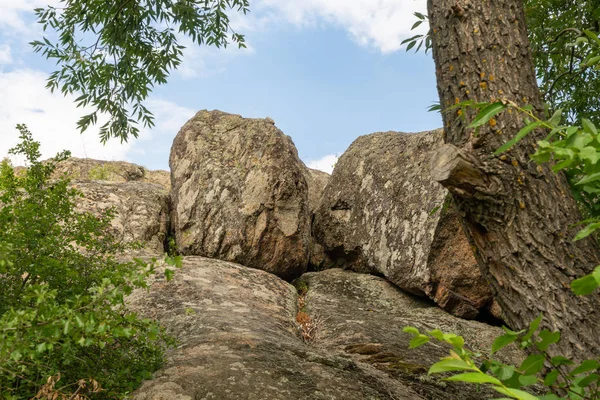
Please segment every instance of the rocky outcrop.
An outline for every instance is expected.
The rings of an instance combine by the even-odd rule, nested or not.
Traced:
[[[55,178],[65,174],[73,180],[107,181],[112,182],[128,182],[132,181],[158,184],[167,190],[170,190],[170,176],[169,172],[160,170],[152,171],[135,164],[119,161],[105,161],[85,158],[85,159],[72,157],[59,163],[54,173]]]
[[[77,210],[89,212],[100,215],[113,208],[115,213],[111,222],[112,232],[116,237],[124,242],[139,242],[144,247],[133,254],[138,255],[149,253],[163,254],[164,249],[164,243],[168,230],[169,204],[169,193],[162,187],[155,184],[134,181],[130,182],[84,181],[72,181],[72,186],[81,192],[84,196],[77,200]]]
[[[415,294],[429,296],[450,312],[465,318],[474,318],[491,300],[491,292],[482,278],[469,245],[451,205],[447,191],[429,177],[429,163],[432,151],[443,142],[441,130],[414,134],[392,132],[376,133],[358,138],[338,160],[329,183],[324,191],[321,205],[315,216],[314,232],[318,241],[338,265],[362,272],[381,274],[403,289]]]
[[[304,170],[304,175],[307,182],[308,188],[308,204],[310,213],[313,214],[316,212],[319,207],[321,202],[321,198],[327,184],[331,176],[327,173],[319,170],[313,169],[306,167]]]
[[[312,399],[409,399],[480,400],[483,392],[474,387],[455,385],[426,375],[428,364],[449,351],[439,346],[427,345],[416,351],[408,350],[409,335],[402,332],[402,326],[411,325],[424,329],[440,328],[463,334],[474,349],[488,349],[493,337],[502,331],[477,322],[460,320],[399,290],[382,278],[334,269],[322,272],[305,274],[301,279],[305,301],[303,310],[298,309],[298,294],[293,286],[270,274],[231,263],[198,257],[185,257],[183,269],[177,271],[173,280],[168,283],[157,273],[149,292],[138,290],[128,299],[129,306],[145,316],[158,319],[179,341],[179,346],[169,354],[167,364],[132,395],[135,400],[166,399]],[[309,345],[302,339],[299,315],[304,311],[317,324],[314,339]],[[508,352],[503,356],[518,361],[520,354]]]
[[[271,119],[247,119],[218,111],[201,111],[184,125],[174,140],[170,157],[173,208],[172,213],[173,229],[179,251],[186,255],[198,255],[240,263],[246,266],[261,269],[289,279],[298,276],[306,269],[309,255],[310,217],[308,205],[308,189],[304,173],[304,167],[290,138],[277,129]]]
[[[314,217],[321,203],[322,195],[331,176],[327,173],[319,170],[308,168],[304,168],[305,176],[308,186],[308,204],[310,212],[311,225],[310,252],[309,265],[311,269],[318,270],[333,267],[334,263],[326,253],[323,246],[317,241],[312,233],[312,228],[314,221]]]

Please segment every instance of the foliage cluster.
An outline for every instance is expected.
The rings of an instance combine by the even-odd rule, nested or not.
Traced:
[[[188,36],[195,45],[227,46],[231,41],[245,48],[244,36],[232,30],[227,10],[248,13],[249,0],[190,0],[182,1],[160,0],[146,0],[140,1],[124,0],[109,2],[102,0],[60,0],[62,7],[48,6],[36,9],[37,20],[44,29],[56,34],[31,42],[34,50],[55,61],[61,68],[50,75],[46,86],[52,91],[60,90],[63,94],[82,94],[75,100],[78,107],[91,107],[93,111],[79,119],[78,126],[82,132],[92,125],[96,124],[101,113],[109,115],[109,121],[100,127],[100,137],[103,142],[115,136],[123,141],[132,136],[137,137],[139,133],[139,121],[146,127],[153,126],[153,115],[143,104],[156,84],[164,84],[172,70],[177,68],[181,63],[184,46],[180,44],[182,37]]]
[[[488,385],[504,396],[501,400],[513,399],[524,400],[600,400],[600,361],[592,358],[577,364],[563,356],[549,356],[547,349],[560,340],[560,331],[539,330],[539,326],[542,321],[542,315],[530,324],[529,329],[516,332],[504,327],[505,334],[496,338],[492,346],[492,355],[511,343],[518,343],[521,348],[529,350],[531,354],[518,366],[503,363],[493,359],[484,357],[481,353],[475,353],[466,348],[464,339],[460,336],[435,330],[423,334],[415,327],[405,327],[404,331],[413,335],[410,346],[415,348],[434,340],[448,344],[452,347],[449,355],[430,367],[429,374],[461,372],[444,379],[446,380]],[[533,389],[544,394],[534,395],[523,388]]]
[[[598,116],[600,112],[600,71],[589,61],[594,50],[585,31],[600,33],[600,0],[528,0],[524,3],[532,54],[538,80],[545,101],[553,111],[561,108],[568,122],[573,123],[584,117],[596,123],[600,124]]]
[[[37,395],[58,399],[83,398],[113,399],[120,398],[161,365],[165,347],[174,343],[155,322],[139,317],[125,308],[124,297],[135,288],[146,288],[145,278],[155,271],[155,259],[150,264],[138,259],[128,262],[120,261],[117,257],[136,245],[119,243],[109,232],[112,211],[100,216],[75,210],[75,202],[81,194],[70,186],[67,177],[55,180],[50,179],[57,162],[67,157],[66,151],[48,162],[40,162],[39,142],[35,142],[25,126],[19,125],[21,142],[10,153],[25,157],[29,165],[26,171],[17,175],[6,159],[0,165],[0,329],[0,399],[27,399]]]

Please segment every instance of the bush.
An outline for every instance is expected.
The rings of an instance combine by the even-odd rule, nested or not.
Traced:
[[[55,180],[49,179],[57,163],[69,156],[68,152],[61,153],[48,162],[40,162],[39,144],[23,124],[18,126],[21,142],[9,153],[25,157],[29,167],[22,173],[16,175],[9,161],[5,159],[0,165],[0,308],[0,399],[44,398],[61,399],[109,399],[122,398],[162,364],[165,347],[174,343],[155,322],[141,318],[126,309],[123,298],[135,288],[146,288],[145,278],[154,272],[155,260],[148,263],[138,259],[123,263],[117,257],[137,245],[120,243],[109,232],[112,210],[99,217],[75,210],[75,201],[81,194],[70,186],[66,177]]]

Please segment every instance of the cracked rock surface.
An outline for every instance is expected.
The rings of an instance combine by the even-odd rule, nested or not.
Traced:
[[[411,399],[480,399],[482,394],[472,387],[447,383],[427,377],[425,365],[448,350],[429,344],[417,352],[408,350],[409,335],[400,332],[403,326],[410,325],[431,329],[438,327],[463,334],[477,346],[485,346],[500,330],[476,322],[460,320],[435,307],[402,292],[381,278],[336,269],[306,274],[299,280],[309,285],[306,294],[306,311],[316,319],[317,313],[323,317],[312,345],[306,344],[299,335],[296,319],[298,294],[295,287],[271,274],[232,263],[199,257],[185,257],[183,269],[177,270],[173,280],[167,283],[158,273],[148,292],[137,290],[128,300],[130,307],[148,317],[156,318],[180,341],[179,347],[170,351],[166,365],[156,373],[154,379],[145,382],[132,396],[137,400],[181,399],[286,399]]]

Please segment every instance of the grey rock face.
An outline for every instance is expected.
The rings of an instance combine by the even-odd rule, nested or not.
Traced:
[[[132,181],[152,183],[160,185],[168,191],[170,188],[170,176],[169,172],[160,170],[152,171],[135,164],[119,161],[107,161],[91,159],[84,159],[72,157],[59,163],[55,171],[54,176],[58,177],[64,174],[68,175],[71,179],[76,180],[108,181],[111,182],[128,182]]]
[[[338,265],[361,272],[379,273],[405,290],[418,295],[426,295],[436,300],[445,309],[465,318],[472,318],[491,301],[491,294],[480,274],[468,243],[455,215],[447,205],[448,192],[429,177],[429,164],[432,150],[443,143],[442,130],[412,134],[389,132],[377,133],[359,137],[339,159],[323,195],[321,205],[316,213],[313,230],[317,240]],[[444,249],[444,257],[436,257]],[[444,273],[452,269],[452,277]]]
[[[315,213],[320,205],[322,195],[327,184],[331,176],[327,173],[319,170],[313,169],[306,167],[304,171],[306,173],[304,174],[308,185],[308,201],[310,213],[313,214]]]
[[[162,187],[155,184],[140,182],[124,182],[120,183],[103,181],[73,181],[72,186],[82,192],[83,197],[77,200],[77,209],[81,211],[87,211],[98,215],[113,207],[115,211],[115,216],[111,222],[113,235],[125,242],[141,242],[144,248],[138,253],[143,254],[148,252],[161,254],[164,250],[164,243],[168,230],[169,204],[169,193]]]
[[[328,173],[318,170],[309,168],[305,168],[305,176],[308,186],[308,203],[310,212],[311,224],[310,251],[309,265],[313,268],[318,270],[333,267],[334,263],[325,252],[324,247],[317,241],[312,233],[312,228],[315,214],[319,208],[324,190],[331,177]]]
[[[200,255],[239,263],[247,266],[264,270],[285,278],[297,277],[306,269],[309,255],[310,216],[308,205],[308,191],[303,165],[290,138],[277,129],[271,119],[247,119],[218,111],[200,111],[184,125],[174,140],[170,157],[173,209],[172,214],[173,228],[179,250],[185,255]]]
[[[430,329],[438,327],[447,328],[463,334],[477,346],[487,346],[490,337],[502,331],[476,322],[460,320],[401,292],[383,279],[336,269],[304,275],[301,279],[307,283],[305,310],[316,321],[321,316],[314,342],[306,345],[299,333],[299,298],[294,287],[271,274],[227,262],[197,257],[185,257],[183,269],[177,271],[173,280],[167,283],[158,273],[149,291],[137,290],[128,299],[129,307],[148,317],[156,318],[179,340],[180,345],[169,353],[167,364],[132,395],[135,400],[180,399],[270,399],[274,400],[303,399],[361,400],[366,399],[474,399],[480,399],[482,394],[473,387],[452,385],[426,376],[426,363],[448,350],[427,344],[419,354],[407,349],[410,336],[401,332],[402,326],[409,325]]]

